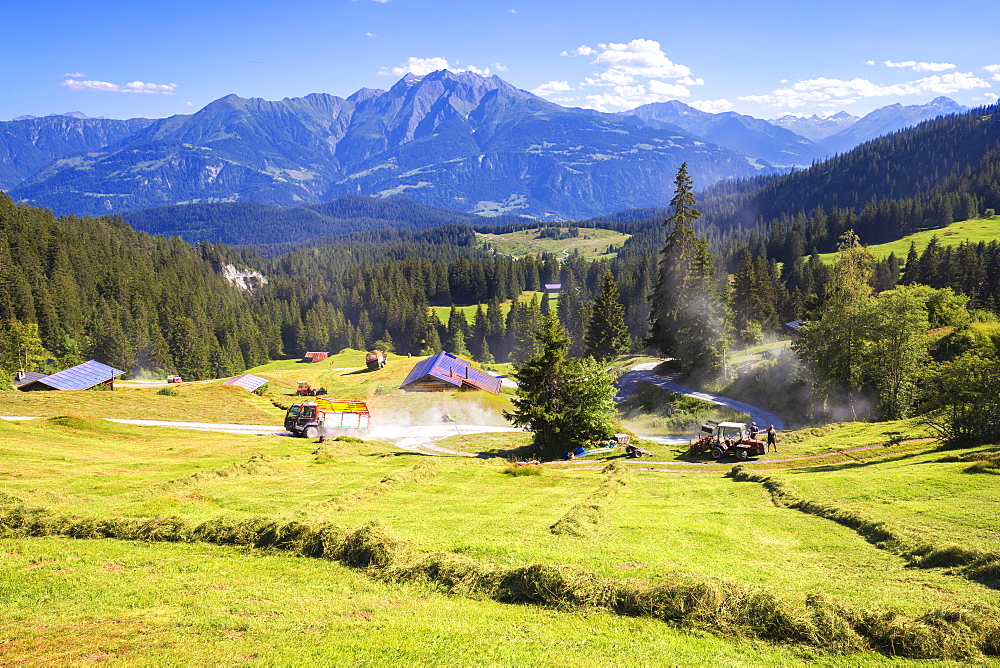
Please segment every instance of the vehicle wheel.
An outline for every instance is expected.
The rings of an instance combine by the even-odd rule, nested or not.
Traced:
[[[724,454],[724,450],[718,446],[712,447],[711,454],[712,458],[717,460],[721,458]]]
[[[748,449],[744,448],[740,448],[738,451],[738,459],[742,461],[748,460],[749,453]]]
[[[302,433],[304,438],[311,440],[318,437],[318,428],[315,426],[309,426],[304,429]]]

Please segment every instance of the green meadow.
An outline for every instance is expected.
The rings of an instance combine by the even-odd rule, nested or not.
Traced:
[[[843,424],[781,434],[780,451],[739,467],[688,459],[682,448],[647,444],[654,456],[631,462],[620,454],[543,464],[534,475],[514,475],[505,457],[530,443],[530,433],[455,434],[439,445],[482,457],[420,455],[377,440],[309,440],[123,425],[100,420],[106,410],[130,417],[168,416],[278,425],[297,379],[321,381],[345,395],[369,399],[374,415],[421,425],[425,412],[444,404],[468,421],[497,418],[508,399],[467,393],[405,395],[395,388],[415,360],[393,356],[384,370],[362,373],[363,353],[349,350],[323,363],[275,362],[254,371],[272,379],[263,397],[211,385],[180,387],[176,398],[148,390],[49,393],[34,404],[13,393],[0,394],[0,414],[39,415],[32,421],[0,421],[0,664],[212,664],[385,663],[580,665],[636,664],[855,665],[943,660],[995,664],[1000,647],[1000,541],[996,532],[1000,477],[990,467],[1000,447],[943,452],[917,423]]]
[[[609,258],[632,236],[609,230],[594,228],[579,228],[579,236],[560,239],[539,237],[540,229],[529,229],[503,234],[476,233],[479,245],[488,244],[502,254],[520,257],[533,254],[552,253],[563,255],[578,252],[587,259]]]
[[[911,243],[915,244],[918,253],[923,251],[933,237],[937,237],[940,246],[957,246],[963,243],[987,243],[1000,240],[1000,215],[989,218],[978,218],[953,223],[943,228],[924,230],[912,234],[895,241],[867,246],[871,252],[881,257],[886,257],[893,252],[901,262],[906,259]],[[822,261],[829,264],[836,258],[836,253],[819,254]]]

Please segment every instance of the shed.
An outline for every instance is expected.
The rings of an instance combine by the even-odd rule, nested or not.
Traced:
[[[86,390],[101,386],[113,390],[114,379],[125,372],[104,364],[91,360],[51,375],[22,384],[18,389],[24,391],[55,390]]]
[[[221,384],[240,387],[250,392],[254,392],[268,382],[267,379],[251,374],[246,374],[231,378]]]
[[[557,292],[561,291],[562,287],[562,283],[546,283],[544,285],[545,291],[550,292]]]
[[[319,351],[310,351],[306,352],[302,360],[304,362],[319,362],[325,360],[329,356],[329,352]]]
[[[798,319],[783,324],[784,328],[792,335],[793,340],[797,340],[800,334],[800,330],[805,321],[806,320]]]
[[[448,391],[458,389],[475,389],[488,391],[494,394],[500,394],[501,380],[471,366],[469,362],[443,351],[438,354],[417,363],[410,372],[400,387],[407,391]]]

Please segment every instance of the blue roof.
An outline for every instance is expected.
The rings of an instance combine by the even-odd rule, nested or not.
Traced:
[[[104,364],[91,360],[45,377],[34,382],[60,390],[85,390],[110,380],[124,373],[124,372]]]
[[[268,382],[268,380],[252,374],[245,374],[240,376],[234,377],[222,383],[222,385],[231,385],[241,387],[245,389],[249,392],[253,392]]]
[[[403,382],[402,387],[419,380],[427,376],[431,376],[460,388],[465,385],[499,394],[501,381],[485,372],[474,368],[466,361],[446,352],[442,352],[416,364]]]

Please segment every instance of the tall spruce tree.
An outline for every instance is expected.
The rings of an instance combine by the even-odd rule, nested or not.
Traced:
[[[714,276],[714,264],[706,241],[694,232],[693,223],[701,214],[696,210],[691,180],[685,162],[679,169],[675,182],[675,195],[671,202],[673,213],[663,224],[671,230],[661,253],[658,282],[653,292],[647,344],[664,355],[678,359],[681,369],[686,373],[712,374],[720,367],[720,348],[724,335],[727,316],[719,285]]]
[[[594,302],[585,337],[585,352],[599,362],[606,362],[627,351],[629,347],[629,336],[624,317],[624,308],[619,301],[620,296],[618,286],[609,268],[604,274],[599,292]]]

